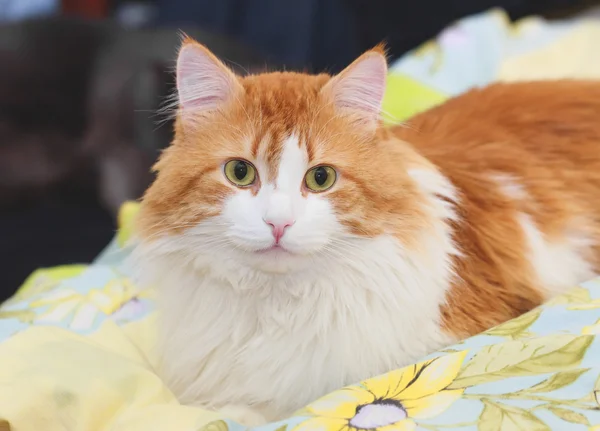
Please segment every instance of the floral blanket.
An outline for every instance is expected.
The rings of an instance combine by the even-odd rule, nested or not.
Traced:
[[[22,431],[86,430],[239,431],[246,429],[215,412],[180,405],[156,374],[154,290],[141,290],[132,284],[122,263],[129,251],[125,245],[138,204],[130,203],[122,208],[118,236],[93,264],[39,270],[30,277],[14,297],[0,307],[0,430]],[[600,430],[600,318],[600,278],[577,287],[532,312],[428,357],[419,363],[346,387],[317,400],[284,421],[259,427],[259,431],[465,430]],[[600,61],[589,41],[600,40],[600,22],[580,20],[550,24],[533,18],[512,26],[498,10],[458,22],[439,37],[392,65],[385,105],[390,121],[400,120],[475,85],[501,79],[507,80],[566,76],[589,77],[600,75]]]

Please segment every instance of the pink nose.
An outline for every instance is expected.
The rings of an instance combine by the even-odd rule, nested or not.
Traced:
[[[294,224],[294,221],[278,222],[274,222],[269,220],[265,220],[266,225],[267,224],[271,227],[273,235],[275,239],[276,244],[278,244],[280,240],[283,236],[285,232],[286,229]]]

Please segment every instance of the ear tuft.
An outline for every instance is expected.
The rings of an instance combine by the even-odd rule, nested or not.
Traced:
[[[184,34],[182,46],[177,61],[176,78],[179,104],[182,109],[197,112],[202,112],[215,110],[228,101],[236,92],[242,90],[235,74],[231,71],[206,48]]]
[[[372,128],[376,127],[380,117],[382,103],[386,87],[387,65],[385,57],[385,51],[383,45],[378,46],[362,55],[327,84],[322,91],[328,93],[337,109],[351,114],[366,126]]]

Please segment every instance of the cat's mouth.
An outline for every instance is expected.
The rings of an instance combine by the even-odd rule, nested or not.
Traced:
[[[281,254],[291,254],[291,252],[280,244],[273,244],[273,245],[267,248],[261,249],[256,252],[256,253],[264,255],[265,254],[274,254],[272,255]]]

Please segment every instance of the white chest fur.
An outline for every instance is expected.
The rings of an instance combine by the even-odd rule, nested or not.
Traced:
[[[451,203],[457,199],[451,184],[435,170],[412,170],[411,174],[427,199],[425,206],[431,221],[425,231],[415,233],[419,250],[408,250],[393,237],[363,238],[346,237],[339,245],[313,257],[304,270],[281,274],[269,274],[241,265],[235,250],[221,247],[189,232],[142,243],[136,248],[133,258],[141,285],[159,284],[160,292],[162,377],[182,403],[219,409],[228,406],[252,407],[268,420],[279,419],[330,391],[408,364],[431,352],[455,341],[442,331],[440,311],[453,278],[452,260],[457,253],[448,221],[457,219]]]
[[[288,414],[330,391],[406,364],[452,341],[440,328],[440,306],[444,301],[450,278],[449,251],[452,246],[435,234],[425,241],[423,253],[406,253],[393,238],[356,239],[351,257],[323,257],[309,270],[289,276],[259,276],[231,266],[223,256],[213,256],[202,260],[202,264],[183,267],[174,255],[155,260],[145,268],[146,275],[160,281],[161,295],[163,377],[182,403],[219,408],[231,404],[255,406],[267,419],[276,419]]]

